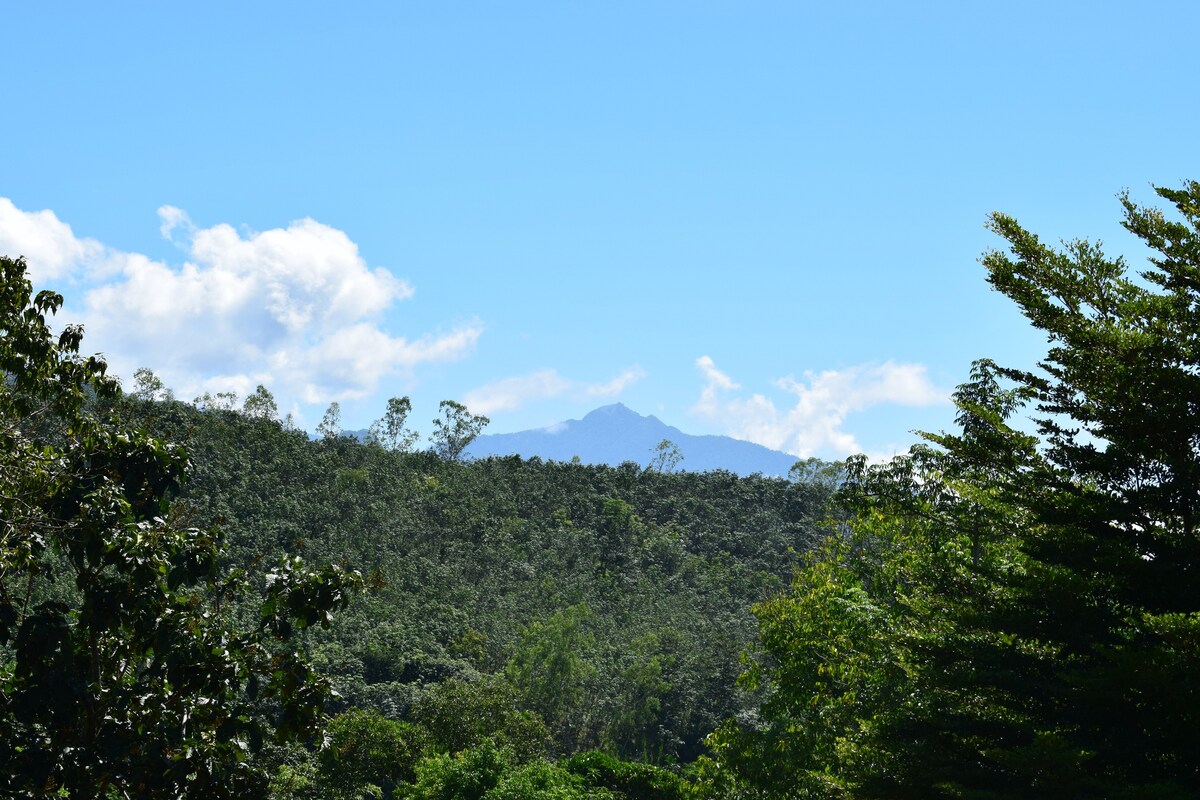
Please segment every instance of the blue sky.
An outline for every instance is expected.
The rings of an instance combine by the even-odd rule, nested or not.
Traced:
[[[1036,361],[1043,342],[984,281],[978,255],[999,243],[983,227],[989,211],[1009,212],[1049,241],[1084,236],[1131,248],[1119,225],[1118,190],[1151,202],[1151,184],[1172,186],[1196,176],[1198,7],[1184,3],[917,3],[643,2],[24,4],[5,7],[4,123],[0,127],[0,251],[27,256],[38,283],[67,295],[66,319],[86,322],[85,348],[103,351],[121,375],[149,365],[184,397],[265,383],[307,428],[337,399],[347,428],[366,427],[392,395],[412,397],[414,427],[427,433],[439,399],[458,399],[491,417],[495,433],[548,425],[616,400],[693,433],[726,433],[801,455],[890,454],[910,444],[912,428],[943,429],[954,415],[945,398],[979,356],[1019,365]]]

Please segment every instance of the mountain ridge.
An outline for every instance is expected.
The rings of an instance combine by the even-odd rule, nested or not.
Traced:
[[[727,436],[687,434],[652,415],[641,415],[619,402],[594,409],[581,419],[564,421],[547,427],[509,433],[480,435],[465,451],[471,457],[519,455],[526,458],[537,456],[545,460],[570,461],[576,456],[585,463],[618,465],[629,460],[647,467],[654,457],[656,446],[666,438],[677,447],[682,457],[676,469],[699,472],[722,469],[744,476],[752,474],[785,477],[798,457]]]

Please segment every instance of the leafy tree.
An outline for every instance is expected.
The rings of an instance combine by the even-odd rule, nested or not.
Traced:
[[[271,392],[259,383],[254,393],[246,397],[243,403],[242,413],[248,417],[275,421],[279,419],[278,406]]]
[[[665,745],[661,740],[661,717],[664,696],[674,687],[664,678],[664,671],[672,665],[672,657],[662,654],[658,637],[647,633],[631,643],[631,663],[621,672],[613,719],[604,732],[603,739],[607,748],[621,755],[649,761],[661,758]]]
[[[70,324],[54,337],[45,320],[63,304],[62,296],[44,291],[34,297],[21,259],[0,258],[0,617],[0,794],[9,797],[241,798],[265,788],[266,778],[251,760],[268,732],[285,739],[307,735],[317,723],[327,683],[314,674],[292,644],[294,630],[329,620],[329,611],[345,603],[357,577],[338,568],[310,569],[295,558],[268,572],[265,587],[254,587],[245,572],[222,573],[220,539],[215,533],[172,525],[168,499],[186,475],[188,460],[182,449],[125,426],[106,410],[121,392],[101,358],[79,356],[83,330]],[[233,604],[239,599],[263,602],[247,630],[235,624]]]
[[[957,395],[959,432],[925,437],[930,444],[882,468],[852,462],[842,500],[857,512],[849,536],[833,542],[783,597],[757,609],[767,658],[752,675],[767,689],[760,726],[729,726],[713,740],[716,757],[756,789],[774,797],[1183,798],[1200,794],[1200,705],[1195,704],[1200,676],[1200,413],[1200,183],[1156,192],[1175,207],[1173,216],[1122,197],[1126,228],[1151,249],[1150,267],[1133,278],[1123,260],[1107,258],[1098,246],[1077,240],[1053,250],[1006,215],[993,215],[990,225],[1010,246],[983,258],[993,286],[1016,302],[1031,323],[1047,334],[1051,348],[1036,370],[1003,369],[983,360]],[[1010,420],[1025,407],[1033,407],[1036,438]]]
[[[647,468],[659,472],[668,473],[673,472],[678,465],[683,459],[683,455],[677,445],[668,439],[664,439],[650,451],[654,454]]]
[[[585,689],[596,670],[583,656],[592,643],[592,638],[583,625],[592,615],[587,605],[577,605],[556,613],[544,622],[535,622],[524,631],[521,641],[506,668],[506,674],[527,705],[537,711],[560,736],[570,730],[577,739],[587,728],[588,720],[579,718],[578,714],[586,708]]]
[[[530,763],[506,774],[495,787],[485,794],[485,800],[609,800],[615,796],[604,790],[590,792],[581,778],[558,765],[544,762]]]
[[[173,393],[168,386],[148,368],[143,367],[135,370],[133,377],[135,388],[132,395],[141,399],[151,401],[159,401],[175,399]]]
[[[327,441],[336,440],[341,434],[341,415],[340,404],[335,401],[330,404],[316,430],[323,440]]]
[[[445,753],[426,758],[418,764],[416,778],[412,783],[402,788],[400,796],[406,800],[483,800],[500,782],[512,768],[511,754],[506,750],[497,746],[489,739],[484,739],[480,744],[455,754]]]
[[[807,484],[831,491],[839,487],[846,477],[845,463],[840,461],[827,462],[815,457],[808,458],[798,461],[790,468],[788,476],[791,481],[798,483]]]
[[[687,783],[680,777],[665,769],[642,763],[622,761],[606,753],[593,751],[574,755],[558,764],[561,768],[582,778],[586,786],[612,792],[615,797],[633,800],[683,800],[693,795]]]
[[[603,504],[597,532],[597,542],[600,548],[599,559],[600,564],[606,572],[622,570],[628,562],[633,551],[633,546],[643,527],[642,522],[637,515],[633,506],[621,499],[606,499]]]
[[[236,408],[238,399],[237,393],[232,391],[218,392],[214,394],[206,391],[205,393],[194,398],[193,405],[202,410],[211,411],[231,411]]]
[[[357,798],[375,793],[386,798],[392,797],[396,786],[415,777],[415,767],[425,750],[432,745],[429,734],[421,726],[385,719],[377,711],[357,709],[333,717],[326,729],[327,743],[320,755],[321,772],[328,792],[338,797]]]
[[[444,400],[439,405],[440,418],[433,420],[434,430],[431,436],[433,451],[445,461],[458,461],[469,444],[474,441],[490,421],[486,416],[472,414],[467,407],[454,401]]]
[[[369,432],[370,440],[378,443],[387,450],[394,452],[405,452],[410,450],[419,437],[418,432],[406,430],[407,416],[411,411],[411,403],[408,397],[389,398],[384,417],[371,425]]]
[[[451,679],[438,684],[416,703],[412,717],[429,731],[433,744],[449,752],[460,752],[488,738],[507,749],[519,764],[544,755],[548,752],[549,734],[545,724],[536,713],[518,710],[518,694],[510,684],[497,676],[485,676],[476,680]]]

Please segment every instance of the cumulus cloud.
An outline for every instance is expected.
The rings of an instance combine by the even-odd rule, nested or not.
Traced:
[[[616,396],[645,375],[640,367],[635,366],[625,370],[611,380],[592,384],[580,383],[563,377],[555,369],[548,369],[525,375],[506,378],[481,386],[466,393],[462,402],[474,413],[487,415],[500,411],[513,411],[535,401],[571,393],[581,399]]]
[[[802,457],[819,453],[844,456],[863,451],[855,436],[844,428],[847,416],[878,405],[927,406],[948,402],[949,392],[932,385],[924,365],[889,361],[878,364],[864,364],[845,369],[805,373],[803,380],[787,377],[774,381],[775,387],[793,396],[783,410],[764,394],[754,393],[747,397],[733,393],[741,387],[717,368],[711,358],[704,356],[695,362],[706,380],[699,399],[692,408],[692,412],[722,424],[729,435]]]
[[[81,297],[89,347],[104,349],[115,372],[128,376],[136,366],[149,365],[183,396],[208,390],[245,392],[263,382],[285,402],[318,403],[360,397],[373,392],[386,376],[407,376],[418,364],[456,360],[469,352],[482,330],[474,323],[411,340],[391,333],[380,323],[383,313],[414,294],[411,285],[382,268],[370,268],[346,233],[308,218],[268,231],[240,233],[227,223],[199,229],[178,207],[159,208],[160,233],[185,250],[185,263],[176,267],[136,253],[121,253],[90,239],[80,239],[50,211],[24,212],[0,197],[0,252],[24,252],[38,278],[76,277],[89,284]]]
[[[0,197],[0,254],[15,258],[21,256],[26,257],[30,278],[36,287],[43,288],[44,281],[73,277],[81,268],[102,268],[113,255],[97,240],[77,238],[69,225],[63,222],[50,210],[27,212],[17,208],[8,198]]]

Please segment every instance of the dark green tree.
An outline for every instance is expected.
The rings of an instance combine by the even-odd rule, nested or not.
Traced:
[[[760,725],[729,726],[714,738],[715,755],[750,785],[771,797],[971,798],[1186,798],[1200,793],[1200,535],[1200,183],[1156,192],[1174,207],[1169,214],[1122,197],[1126,226],[1151,252],[1150,267],[1134,276],[1125,262],[1082,240],[1051,249],[1009,217],[994,214],[989,225],[1009,246],[983,257],[992,286],[1013,300],[1050,345],[1036,370],[1001,368],[983,360],[957,394],[959,431],[932,436],[909,457],[875,469],[851,462],[841,501],[856,512],[849,533],[832,542],[785,596],[757,609],[767,656],[750,677],[767,692]],[[1030,408],[1036,437],[1013,419]]]
[[[343,604],[357,577],[336,567],[314,570],[291,558],[266,573],[266,585],[254,586],[247,573],[222,573],[219,535],[172,524],[168,499],[187,474],[188,460],[182,449],[123,425],[111,410],[121,391],[101,358],[79,356],[82,329],[68,325],[55,337],[45,321],[64,302],[59,294],[32,291],[22,259],[0,258],[0,792],[5,797],[242,798],[265,788],[265,777],[251,760],[268,733],[285,739],[308,735],[318,721],[328,684],[313,673],[292,642],[295,630],[329,620],[330,611]],[[256,623],[243,628],[232,618],[238,599],[259,605]]]
[[[413,779],[415,766],[431,743],[430,734],[419,725],[386,719],[373,710],[354,709],[332,718],[326,729],[326,743],[320,754],[320,771],[325,796],[355,800],[374,794],[390,799],[397,785]]]
[[[475,680],[450,679],[434,686],[416,703],[412,713],[414,719],[426,729],[434,746],[450,753],[462,751],[488,739],[506,748],[517,762],[522,763],[544,756],[548,752],[549,736],[545,723],[535,712],[518,711],[518,696],[516,690],[502,678],[495,676],[484,676]]]

